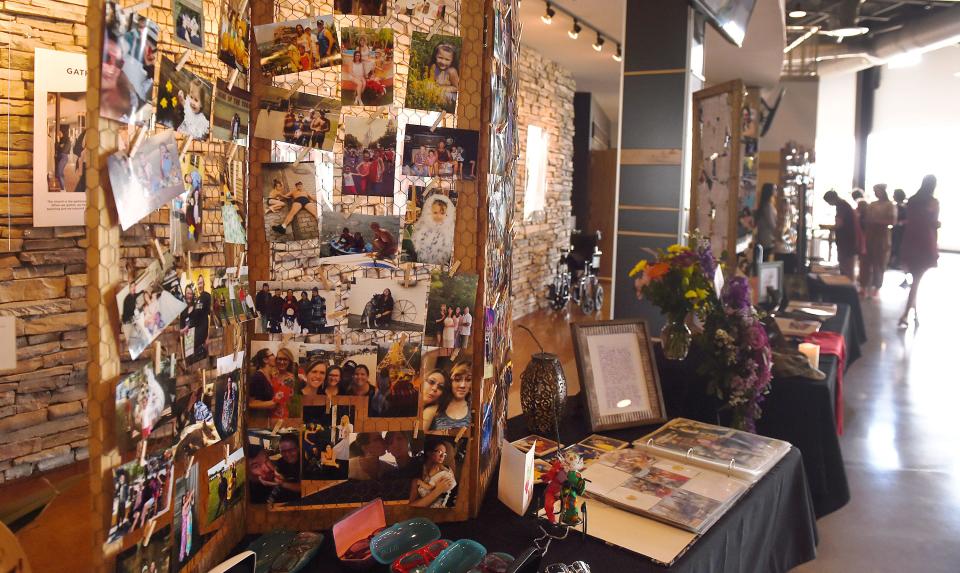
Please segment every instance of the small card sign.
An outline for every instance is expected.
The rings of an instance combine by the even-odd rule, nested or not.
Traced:
[[[523,516],[526,512],[533,497],[534,481],[534,463],[536,451],[536,443],[525,453],[505,441],[501,444],[501,461],[498,480],[498,497],[506,506],[519,515]]]

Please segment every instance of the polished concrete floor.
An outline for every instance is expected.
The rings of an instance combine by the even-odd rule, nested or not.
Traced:
[[[852,498],[848,505],[818,522],[820,541],[818,559],[795,570],[799,572],[847,573],[921,571],[925,573],[960,573],[960,353],[958,349],[960,313],[955,292],[960,280],[960,255],[943,255],[940,267],[925,276],[919,299],[921,326],[902,331],[895,326],[908,292],[898,287],[903,275],[890,271],[880,299],[863,303],[869,338],[862,358],[849,371],[844,382],[846,431],[841,441]],[[76,518],[88,508],[87,485],[81,482],[58,496],[36,521],[18,533],[36,571],[65,571],[60,555],[71,554],[83,561],[82,549],[88,546],[85,522]],[[574,309],[567,313],[537,312],[515,322],[531,328],[547,351],[558,354],[569,381],[571,394],[580,391],[568,323],[593,320]],[[519,414],[519,375],[538,348],[527,332],[514,328],[516,383],[511,391],[510,415]],[[0,487],[0,501],[9,493]]]

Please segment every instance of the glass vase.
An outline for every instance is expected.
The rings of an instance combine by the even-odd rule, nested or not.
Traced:
[[[683,360],[688,354],[691,343],[691,331],[684,321],[685,317],[668,316],[668,319],[661,330],[660,335],[661,343],[665,357],[670,360]]]

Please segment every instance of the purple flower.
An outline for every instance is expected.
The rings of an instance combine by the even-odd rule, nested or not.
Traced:
[[[730,279],[725,285],[723,291],[723,301],[726,306],[731,309],[738,312],[743,312],[751,307],[750,292],[749,283],[745,277],[735,276]]]
[[[697,248],[697,254],[702,271],[708,280],[712,280],[716,271],[717,265],[717,261],[708,245],[706,246],[702,245]]]

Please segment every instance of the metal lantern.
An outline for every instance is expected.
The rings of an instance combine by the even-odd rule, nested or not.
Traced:
[[[531,432],[546,436],[554,436],[559,431],[558,427],[567,395],[567,384],[561,363],[556,354],[541,352],[533,355],[530,362],[520,377],[521,387],[520,393],[522,410],[526,416],[528,427]]]

